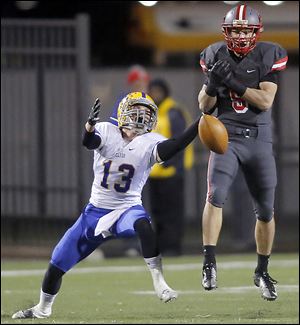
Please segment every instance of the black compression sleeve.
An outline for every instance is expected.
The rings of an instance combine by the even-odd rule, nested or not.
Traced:
[[[42,284],[42,291],[45,293],[53,295],[57,294],[60,288],[62,281],[62,276],[66,273],[57,267],[50,263],[44,277]]]
[[[157,151],[158,155],[162,161],[165,161],[171,158],[177,153],[182,150],[189,145],[192,140],[197,136],[198,132],[198,126],[200,118],[200,116],[193,124],[184,131],[181,135],[176,138],[172,138],[164,141],[158,144],[157,147]]]
[[[96,131],[90,132],[89,133],[86,129],[83,136],[82,144],[86,147],[86,148],[91,150],[99,147],[101,143],[101,139],[100,136],[96,135],[95,132]]]

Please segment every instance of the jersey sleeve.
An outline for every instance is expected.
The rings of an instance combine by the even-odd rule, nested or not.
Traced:
[[[149,162],[151,166],[155,164],[156,163],[162,163],[162,162],[159,158],[157,152],[157,145],[161,142],[167,140],[167,138],[157,133],[153,132],[149,134],[149,147],[150,157]]]
[[[272,44],[272,45],[265,54],[263,58],[263,62],[265,66],[265,75],[263,78],[268,75],[270,74],[277,73],[285,69],[287,64],[288,58],[287,51],[279,45],[277,44]]]
[[[98,149],[100,150],[104,147],[107,142],[109,135],[110,130],[110,126],[112,126],[112,124],[108,122],[100,122],[102,123],[97,123],[95,126],[95,134],[101,137],[101,143]]]
[[[204,74],[207,74],[208,70],[207,64],[206,61],[206,50],[208,49],[203,50],[200,54],[200,58],[199,63],[201,67]]]
[[[210,45],[206,48],[200,53],[200,58],[199,63],[202,69],[202,70],[206,77],[204,84],[207,84],[208,82],[209,75],[209,71],[216,62],[217,62],[218,58],[218,54],[221,48],[222,48],[223,42],[218,42]]]
[[[268,75],[263,76],[261,80],[259,81],[262,82],[266,81],[271,82],[277,84],[278,84],[278,72],[272,72],[272,71],[267,74]]]
[[[215,44],[209,46],[200,53],[200,60],[199,62],[203,72],[207,75],[208,73],[208,71],[213,65],[216,61],[216,48]]]
[[[274,60],[273,64],[271,68],[271,72],[276,72],[284,70],[286,67],[288,59],[288,56],[286,50],[280,46],[276,46],[274,56]]]

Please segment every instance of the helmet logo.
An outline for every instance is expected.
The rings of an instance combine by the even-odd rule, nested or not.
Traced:
[[[242,20],[234,19],[232,23],[233,26],[242,26],[247,27],[248,25],[248,20]]]

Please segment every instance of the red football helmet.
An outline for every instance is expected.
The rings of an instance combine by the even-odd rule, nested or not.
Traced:
[[[232,9],[225,15],[224,20],[222,26],[222,31],[226,41],[228,49],[231,50],[240,55],[245,55],[255,47],[260,34],[263,30],[263,26],[260,15],[257,11],[250,7],[246,5],[239,5]],[[239,34],[239,32],[244,30],[248,31],[247,32],[247,38],[244,33]],[[236,32],[234,36],[232,35],[232,31]]]

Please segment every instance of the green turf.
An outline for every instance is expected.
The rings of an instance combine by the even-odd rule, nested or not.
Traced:
[[[222,324],[238,323],[243,324],[293,324],[299,323],[299,273],[298,254],[274,254],[270,263],[270,274],[279,281],[278,289],[279,297],[275,302],[264,301],[260,296],[258,289],[254,288],[252,280],[253,268],[248,266],[236,269],[219,267],[218,274],[219,288],[211,293],[203,290],[200,284],[200,277],[201,257],[193,256],[174,258],[164,258],[164,265],[185,264],[189,265],[198,263],[199,267],[183,270],[177,270],[165,269],[165,277],[170,286],[179,291],[179,297],[176,301],[166,304],[162,303],[154,294],[150,275],[144,266],[143,258],[126,258],[106,259],[99,261],[83,261],[75,269],[90,267],[127,266],[138,266],[143,268],[133,272],[100,272],[96,269],[84,274],[70,273],[65,276],[61,290],[55,302],[51,318],[46,320],[12,320],[11,315],[17,310],[31,306],[37,302],[41,283],[43,275],[9,277],[1,276],[1,324],[15,323],[54,324],[149,324],[205,324],[209,323]],[[43,269],[47,267],[48,261],[18,261],[2,261],[2,270],[24,270]],[[255,254],[249,255],[222,255],[218,257],[218,262],[231,262],[246,261],[255,263]],[[247,287],[238,292],[229,291],[233,287]],[[286,261],[294,261],[285,268]]]

